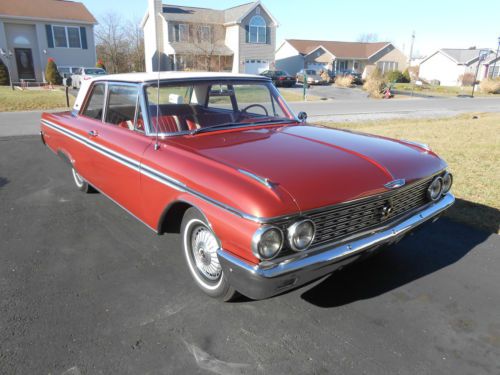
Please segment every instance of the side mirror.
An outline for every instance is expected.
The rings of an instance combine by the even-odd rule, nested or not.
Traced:
[[[299,111],[298,118],[298,119],[302,121],[303,122],[305,122],[307,118],[307,113],[302,111],[300,113]]]

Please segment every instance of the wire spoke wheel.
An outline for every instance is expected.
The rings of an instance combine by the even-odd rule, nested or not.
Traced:
[[[217,256],[218,244],[217,240],[211,231],[203,225],[198,225],[192,230],[191,237],[191,252],[197,268],[201,276],[203,276],[208,282],[215,282],[220,279],[222,273],[222,269]]]

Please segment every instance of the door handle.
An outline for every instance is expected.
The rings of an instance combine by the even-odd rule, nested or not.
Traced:
[[[97,137],[98,135],[97,131],[93,130],[90,130],[88,133],[89,136],[92,137]]]

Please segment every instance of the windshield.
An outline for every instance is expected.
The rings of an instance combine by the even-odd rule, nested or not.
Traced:
[[[295,121],[295,117],[282,98],[271,83],[265,82],[233,81],[229,82],[223,81],[219,82],[211,80],[210,82],[198,81],[179,84],[160,83],[160,90],[155,82],[145,87],[145,91],[152,131],[170,134],[188,132],[195,133],[229,127],[245,126],[256,124],[291,121]]]
[[[276,71],[276,75],[279,76],[285,76],[290,75],[285,71]]]
[[[315,75],[317,74],[315,70],[306,70],[306,74],[311,75]]]
[[[85,74],[90,75],[104,75],[107,73],[102,69],[97,68],[95,69],[85,69]]]

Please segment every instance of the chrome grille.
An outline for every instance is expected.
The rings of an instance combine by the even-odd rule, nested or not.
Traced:
[[[431,181],[429,178],[398,190],[389,192],[350,203],[342,204],[325,209],[306,214],[316,224],[316,236],[312,246],[321,245],[373,227],[378,226],[414,209],[424,205],[428,202],[426,196],[426,191]],[[384,217],[384,209],[387,215]],[[389,207],[391,211],[387,214]]]
[[[351,235],[381,226],[394,220],[415,209],[423,206],[427,204],[426,191],[432,180],[432,176],[407,186],[381,194],[347,203],[343,203],[329,207],[315,210],[304,213],[304,216],[311,219],[316,224],[316,235],[311,247],[322,245],[340,240]],[[285,233],[290,221],[283,221],[275,224],[282,228]],[[294,253],[291,249],[285,247],[281,252],[280,257]],[[381,214],[385,207],[392,207],[391,213],[385,217]]]

